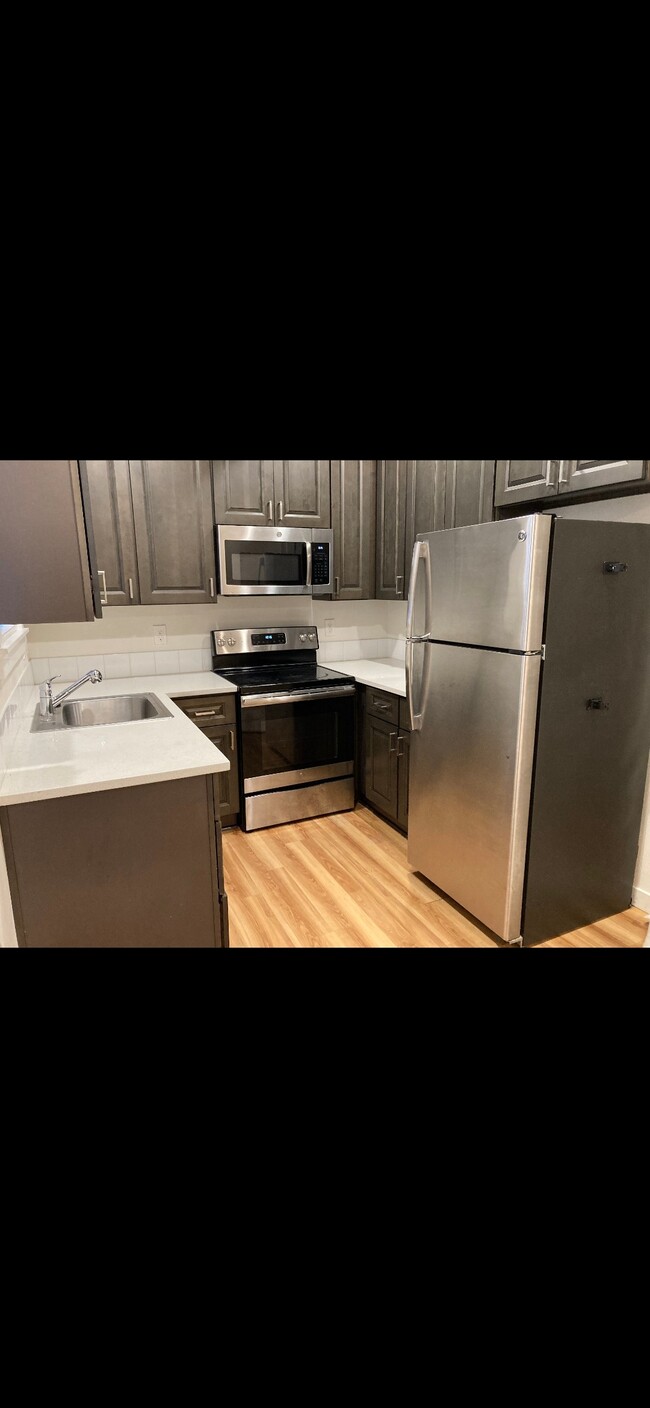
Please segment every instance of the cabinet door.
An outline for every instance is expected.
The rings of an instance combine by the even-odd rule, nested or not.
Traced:
[[[560,493],[584,491],[613,485],[632,483],[646,478],[646,462],[642,460],[573,460],[562,462],[560,477]]]
[[[416,460],[408,462],[407,489],[405,565],[406,578],[408,579],[415,541],[420,534],[432,532],[444,528],[446,471],[446,462],[438,460]],[[408,594],[408,580],[405,580],[405,594]]]
[[[339,600],[366,600],[374,598],[375,585],[376,529],[376,461],[346,460],[331,462],[332,522],[334,533],[334,599]]]
[[[365,750],[365,795],[368,801],[390,819],[396,821],[398,813],[398,768],[397,745],[399,734],[397,727],[381,721],[366,712],[364,724]]]
[[[445,517],[443,526],[447,529],[474,525],[493,521],[494,514],[495,460],[447,460],[446,468]]]
[[[496,460],[496,479],[495,502],[496,506],[504,506],[511,503],[526,502],[557,495],[561,462],[557,460]]]
[[[213,796],[210,777],[202,776],[28,803],[20,807],[0,808],[0,823],[8,862],[19,946],[31,948],[211,948],[222,946]]]
[[[330,528],[331,524],[330,460],[298,461],[274,461],[275,507],[275,522],[290,527]]]
[[[230,771],[213,775],[216,815],[223,826],[232,826],[237,824],[240,810],[237,734],[235,723],[228,725],[218,726],[203,730],[205,734],[230,762]]]
[[[410,744],[410,732],[400,732],[398,740],[398,804],[397,823],[404,832],[408,832],[409,786]]]
[[[135,533],[128,461],[86,460],[85,464],[87,476],[98,571],[105,605],[125,606],[140,602]]]
[[[143,604],[192,604],[208,603],[215,598],[215,560],[211,468],[209,461],[156,460],[130,462],[141,600]]]
[[[215,521],[217,525],[267,526],[274,524],[274,460],[226,460],[213,462]]]
[[[101,604],[94,602],[90,559],[84,517],[78,461],[0,460],[0,620],[4,624],[32,624],[93,621],[95,612],[101,617]]]
[[[376,597],[382,600],[403,599],[408,593],[408,583],[405,577],[406,518],[408,461],[389,460],[378,462],[377,479],[377,542]]]

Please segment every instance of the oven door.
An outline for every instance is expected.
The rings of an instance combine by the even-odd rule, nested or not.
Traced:
[[[244,696],[241,701],[242,773],[246,795],[352,776],[354,769],[355,689],[353,685],[304,695]]]
[[[219,594],[225,596],[286,595],[312,595],[312,530],[225,526],[217,528],[220,585]]]

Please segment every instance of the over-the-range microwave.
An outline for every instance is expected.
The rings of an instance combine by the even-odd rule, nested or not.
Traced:
[[[331,530],[296,528],[218,526],[217,531],[219,594],[225,596],[287,595],[326,596],[332,593],[333,571],[333,534]]]

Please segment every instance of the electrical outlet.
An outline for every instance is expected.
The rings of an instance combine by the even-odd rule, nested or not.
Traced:
[[[332,639],[334,630],[334,619],[330,618],[325,620],[324,624],[325,628],[325,635],[326,639]]]
[[[160,625],[158,626],[154,626],[153,630],[154,644],[157,646],[164,646],[167,642],[167,633],[165,625]]]

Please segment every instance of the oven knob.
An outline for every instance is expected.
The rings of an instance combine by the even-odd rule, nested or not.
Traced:
[[[229,647],[234,647],[236,644],[236,640],[232,637],[228,638],[227,643]]]
[[[222,648],[225,646],[225,641],[221,638],[220,637],[217,641],[217,647]]]
[[[307,636],[304,632],[303,634],[301,634],[299,638],[302,643],[306,642],[307,640]]]
[[[310,642],[312,642],[316,640],[316,636],[314,632],[310,632],[308,638]]]

